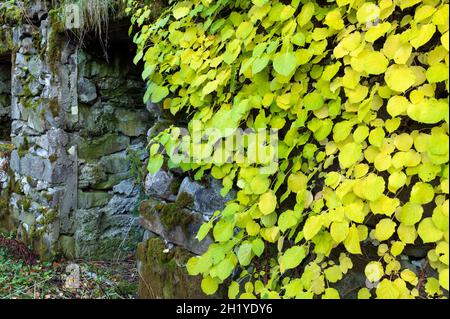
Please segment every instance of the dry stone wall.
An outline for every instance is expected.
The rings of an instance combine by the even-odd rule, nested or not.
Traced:
[[[43,259],[50,259],[60,254],[70,258],[103,259],[120,259],[135,251],[137,242],[142,239],[143,229],[138,225],[137,206],[142,195],[139,180],[146,156],[146,133],[153,120],[142,101],[144,86],[139,74],[129,61],[112,52],[109,61],[94,52],[87,52],[65,32],[54,11],[45,12],[46,7],[33,7],[28,16],[34,17],[32,24],[20,24],[12,29],[12,41],[15,49],[11,54],[11,65],[6,73],[0,68],[0,111],[2,127],[8,127],[8,136],[14,147],[7,162],[11,169],[14,188],[8,190],[7,202],[10,230],[16,231],[19,238],[34,248]],[[6,78],[7,73],[12,76],[10,80]]]

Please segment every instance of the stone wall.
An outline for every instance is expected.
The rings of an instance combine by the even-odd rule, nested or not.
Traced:
[[[70,135],[70,145],[76,145],[78,152],[78,192],[77,209],[74,218],[74,235],[77,256],[101,259],[117,258],[135,250],[136,242],[142,238],[142,231],[138,228],[137,215],[132,214],[137,208],[141,193],[139,171],[143,169],[143,161],[147,158],[145,133],[153,120],[142,101],[144,86],[138,70],[132,67],[126,58],[111,52],[109,64],[80,49],[78,53],[78,111],[78,122],[69,129],[74,131]]]
[[[99,52],[86,52],[78,41],[65,32],[54,10],[44,14],[46,8],[35,7],[38,13],[30,13],[33,24],[22,24],[13,28],[12,42],[17,49],[12,53],[11,82],[10,89],[2,80],[1,92],[10,91],[10,100],[0,105],[0,111],[10,116],[11,141],[14,146],[11,156],[10,165],[16,185],[9,195],[8,212],[14,222],[19,237],[28,244],[32,245],[42,258],[50,259],[60,254],[70,258],[102,259],[120,259],[135,251],[137,243],[142,237],[143,229],[138,225],[137,206],[142,194],[139,180],[146,157],[146,133],[153,120],[142,101],[144,86],[139,70],[132,66],[130,59],[117,54],[124,47],[111,48],[108,61]]]

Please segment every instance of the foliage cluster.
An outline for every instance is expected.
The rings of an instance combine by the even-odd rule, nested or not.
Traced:
[[[213,156],[210,145],[228,136],[219,136],[191,147],[200,159],[197,163],[182,164],[181,169],[195,171],[198,179],[206,172],[223,181],[223,194],[235,187],[238,196],[199,230],[199,241],[211,232],[215,241],[204,255],[191,259],[186,266],[191,275],[203,275],[202,288],[206,294],[214,294],[220,284],[227,283],[230,298],[338,298],[341,292],[333,287],[347,275],[358,255],[368,256],[364,273],[374,288],[360,287],[358,298],[403,298],[436,297],[449,290],[449,136],[449,5],[447,0],[315,0],[270,1],[266,0],[192,0],[175,1],[155,22],[149,21],[150,9],[146,7],[135,8],[129,0],[134,26],[139,32],[133,37],[138,48],[135,62],[142,60],[145,64],[143,78],[149,82],[145,100],[162,104],[164,109],[190,117],[189,131],[194,132],[193,120],[201,121],[203,128],[274,128],[279,130],[278,163],[259,162],[253,165],[230,163],[217,165],[205,160]],[[186,147],[177,138],[179,129],[172,127],[156,136],[151,150],[150,173],[158,170],[166,159],[169,167],[177,166],[169,150]],[[427,278],[422,293],[418,276],[401,262],[410,247],[427,247],[428,263],[438,274]],[[262,166],[266,167],[266,174],[259,173]]]

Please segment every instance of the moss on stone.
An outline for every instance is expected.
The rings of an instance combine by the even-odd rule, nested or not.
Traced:
[[[187,207],[193,204],[194,200],[192,196],[189,194],[185,192],[183,192],[178,195],[176,202],[179,207]]]
[[[0,143],[0,157],[4,157],[9,156],[14,149],[14,145],[12,144],[6,144]]]
[[[177,298],[185,299],[192,298],[203,298],[207,297],[202,293],[200,286],[200,277],[192,277],[187,274],[185,267],[186,262],[193,254],[179,247],[174,247],[168,252],[163,240],[159,238],[152,238],[138,245],[137,256],[138,261],[140,278],[139,287],[139,298],[157,299],[164,298],[164,299]]]
[[[54,117],[58,116],[59,112],[59,103],[57,98],[52,98],[54,99],[49,99],[48,103],[49,109],[51,113]]]
[[[56,162],[58,158],[59,157],[55,154],[53,154],[49,156],[49,161],[52,163]]]
[[[24,197],[21,201],[22,209],[25,211],[29,211],[29,210],[31,206],[31,202],[32,202],[30,198],[26,197]]]
[[[170,203],[160,202],[154,200],[150,200],[144,201],[140,204],[139,209],[140,215],[145,219],[151,222],[155,221],[155,218],[158,217],[163,225],[170,231],[171,230],[178,226],[184,228],[192,222],[194,217],[191,212],[185,209],[184,208],[189,201],[189,198],[184,198],[174,203]]]
[[[18,153],[19,157],[24,157],[29,151],[30,146],[29,145],[28,139],[25,137],[23,142],[18,149]]]
[[[48,41],[46,51],[46,56],[50,71],[51,71],[55,74],[59,73],[58,72],[58,65],[60,61],[61,57],[60,37],[60,33],[64,31],[64,23],[60,17],[60,8],[56,8],[58,9],[53,9],[49,11],[50,22],[51,30],[48,37]]]
[[[161,210],[161,221],[169,230],[173,229],[178,226],[180,226],[183,228],[193,221],[193,217],[191,213],[183,209],[176,203],[170,203],[163,206]]]

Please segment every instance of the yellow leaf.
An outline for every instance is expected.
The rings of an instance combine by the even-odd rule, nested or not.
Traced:
[[[365,2],[358,10],[356,16],[357,14],[357,19],[359,23],[364,23],[372,21],[374,21],[379,18],[380,14],[380,10],[378,6],[376,4],[369,2]]]
[[[404,92],[408,89],[415,83],[416,77],[413,71],[408,67],[404,65],[399,65],[395,64],[390,66],[385,73],[385,80],[388,87],[395,91]]]
[[[379,284],[376,289],[377,300],[378,299],[397,299],[400,295],[400,293],[398,289],[394,283],[387,279],[383,279]]]
[[[443,232],[436,227],[433,222],[431,217],[430,217],[423,219],[420,223],[417,231],[423,242],[426,243],[436,242],[440,240],[443,236]]]
[[[353,254],[362,254],[360,246],[359,234],[357,229],[355,225],[352,225],[349,230],[348,236],[347,237],[344,242],[344,245],[348,252],[349,252]]]
[[[379,241],[383,241],[388,239],[394,234],[396,226],[396,223],[391,220],[387,218],[380,220],[376,226],[375,231],[375,238]]]
[[[384,270],[382,264],[379,262],[372,261],[367,264],[365,268],[364,272],[368,280],[372,282],[376,282],[380,280],[383,276],[384,274]]]
[[[330,229],[330,233],[332,237],[335,242],[339,243],[345,240],[346,239],[349,232],[349,226],[348,222],[333,222],[331,225]]]
[[[271,192],[267,192],[263,194],[260,197],[258,205],[259,210],[265,215],[267,215],[271,213],[276,210],[275,209],[277,204],[277,199],[275,195]]]
[[[322,227],[322,223],[323,223],[321,215],[317,215],[319,216],[311,216],[307,219],[303,228],[304,236],[305,239],[308,240],[312,239],[320,230]]]

